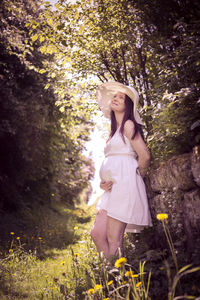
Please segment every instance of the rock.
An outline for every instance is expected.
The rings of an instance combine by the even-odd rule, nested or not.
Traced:
[[[191,157],[191,168],[195,183],[199,186],[200,186],[200,146],[195,146],[193,149],[193,151]]]
[[[175,191],[179,189],[182,190],[188,190],[196,187],[194,180],[191,168],[191,153],[187,153],[181,155],[175,156],[170,159],[167,161],[160,163],[160,166],[156,169],[152,169],[149,174],[150,182],[151,187],[154,192],[160,192],[164,190]]]
[[[192,228],[194,228],[200,231],[200,190],[198,189],[194,189],[196,190],[188,191],[188,192],[184,194],[184,218],[187,218]]]

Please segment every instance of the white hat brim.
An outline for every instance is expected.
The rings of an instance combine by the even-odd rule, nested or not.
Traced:
[[[110,118],[110,114],[111,110],[110,109],[111,101],[113,97],[117,92],[121,92],[127,95],[134,103],[134,115],[136,122],[143,125],[142,121],[137,110],[137,105],[139,100],[139,96],[136,90],[132,87],[130,87],[118,82],[108,81],[110,82],[106,82],[99,86],[99,87],[97,91],[97,100],[101,110],[106,118]]]

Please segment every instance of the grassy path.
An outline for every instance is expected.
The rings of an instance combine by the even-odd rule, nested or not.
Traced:
[[[56,211],[48,215],[48,217],[43,223],[43,228],[40,228],[40,235],[36,234],[37,238],[33,238],[34,232],[31,233],[32,237],[28,239],[27,244],[31,245],[29,240],[31,239],[34,246],[31,251],[24,250],[24,246],[21,246],[23,238],[19,236],[15,232],[11,232],[11,239],[10,244],[6,258],[1,260],[0,283],[0,299],[21,299],[75,299],[75,289],[81,300],[80,295],[88,283],[84,281],[85,274],[78,280],[77,278],[84,272],[83,267],[89,255],[95,256],[96,252],[90,240],[89,234],[93,221],[93,217],[95,213],[95,208],[86,206],[75,209],[69,209],[61,205],[56,207]],[[78,267],[78,261],[81,261],[82,268]],[[74,273],[79,272],[79,274]]]
[[[199,283],[200,268],[197,264],[196,267],[188,266],[184,267],[177,277],[172,256],[168,250],[150,249],[148,241],[152,238],[153,230],[142,233],[133,240],[133,235],[126,236],[125,240],[126,258],[120,258],[112,264],[100,259],[92,242],[89,234],[93,224],[96,211],[94,207],[83,206],[71,208],[58,204],[50,208],[44,208],[37,212],[32,211],[31,215],[25,214],[28,220],[23,219],[26,225],[21,232],[21,223],[19,227],[8,218],[9,222],[3,221],[1,226],[5,225],[4,232],[7,228],[7,245],[1,248],[0,269],[0,300],[19,300],[23,299],[38,300],[42,299],[61,300],[116,300],[120,299],[129,300],[175,300],[177,295],[184,295],[181,299],[199,299],[200,292]],[[179,286],[173,281],[184,274]],[[179,268],[185,265],[184,261]],[[190,294],[189,298],[185,296]]]

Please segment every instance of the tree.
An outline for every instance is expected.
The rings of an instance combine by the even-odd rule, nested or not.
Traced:
[[[33,202],[44,203],[50,203],[56,191],[59,197],[55,200],[62,199],[72,204],[86,186],[93,173],[91,163],[88,159],[84,158],[81,153],[84,147],[84,142],[88,139],[89,133],[88,129],[92,124],[84,105],[80,100],[66,94],[60,95],[56,85],[57,80],[62,79],[66,86],[67,82],[62,73],[56,70],[56,60],[52,53],[45,54],[38,50],[42,42],[41,36],[38,44],[30,45],[37,37],[30,37],[30,33],[26,25],[30,18],[37,19],[42,11],[37,1],[25,1],[19,0],[14,2],[5,0],[1,3],[1,52],[0,56],[2,65],[1,72],[0,123],[1,121],[0,138],[1,147],[0,154],[0,176],[1,208],[13,210]],[[91,172],[84,171],[83,165],[87,165]],[[54,74],[48,70],[55,68]],[[59,103],[62,98],[62,104]],[[62,190],[60,187],[62,181]]]

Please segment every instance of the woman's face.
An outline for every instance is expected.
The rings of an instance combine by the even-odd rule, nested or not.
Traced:
[[[110,106],[112,111],[117,112],[124,112],[125,110],[125,94],[121,92],[117,92],[113,97],[111,101],[111,106]]]

